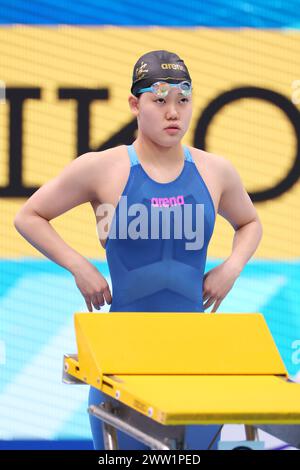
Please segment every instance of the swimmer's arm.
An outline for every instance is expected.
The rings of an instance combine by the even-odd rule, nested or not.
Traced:
[[[95,199],[96,195],[96,187],[99,186],[99,157],[99,153],[92,152],[80,156],[67,165],[58,176],[48,182],[38,189],[26,202],[17,213],[14,219],[14,225],[18,232],[33,246],[43,254],[53,261],[72,272],[86,259],[68,245],[59,235],[50,224],[50,220],[55,218],[73,208],[77,206]]]
[[[227,261],[233,266],[239,274],[256,250],[262,237],[263,230],[262,225],[255,208],[247,192],[244,187],[240,177],[238,173],[232,164],[227,159],[220,158],[220,178],[222,186],[221,196],[219,206],[218,213],[223,217],[231,224],[235,231],[232,247],[232,251]]]

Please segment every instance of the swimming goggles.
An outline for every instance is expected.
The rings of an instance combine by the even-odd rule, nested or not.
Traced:
[[[162,98],[166,97],[171,89],[171,88],[175,87],[179,89],[181,93],[185,96],[190,96],[191,94],[192,88],[191,83],[187,81],[184,81],[177,84],[172,84],[165,82],[157,82],[153,83],[150,87],[140,89],[137,93],[151,92],[157,96],[158,97],[162,97]]]

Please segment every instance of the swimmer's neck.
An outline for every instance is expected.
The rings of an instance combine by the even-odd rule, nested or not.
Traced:
[[[137,153],[138,157],[141,162],[150,163],[161,165],[182,162],[184,159],[184,151],[181,142],[176,143],[175,145],[166,147],[158,144],[145,137],[138,136],[136,140],[133,143],[135,149]]]

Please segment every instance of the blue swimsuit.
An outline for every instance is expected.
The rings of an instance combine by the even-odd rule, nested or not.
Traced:
[[[215,221],[215,213],[213,201],[187,147],[183,146],[185,158],[183,168],[179,176],[169,183],[158,183],[149,177],[139,162],[134,146],[127,146],[131,164],[129,176],[121,198],[115,211],[106,245],[106,255],[112,282],[112,303],[109,311],[172,312],[203,312],[203,301],[202,297],[203,281],[208,245],[213,232]],[[206,449],[219,426],[188,426],[189,442],[189,449]],[[101,422],[96,418],[90,416],[94,445],[96,449],[103,449]],[[134,439],[118,431],[118,435],[120,448],[135,449],[149,449]],[[105,401],[105,397],[99,390],[90,387],[89,405]]]

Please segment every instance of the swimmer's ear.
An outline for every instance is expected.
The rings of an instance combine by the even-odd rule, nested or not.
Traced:
[[[128,98],[129,107],[130,107],[132,113],[137,117],[139,113],[139,98],[131,94],[130,94]]]

